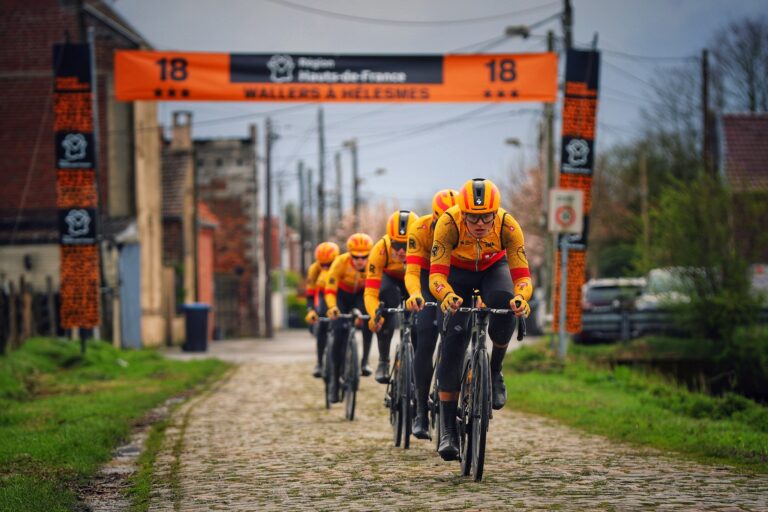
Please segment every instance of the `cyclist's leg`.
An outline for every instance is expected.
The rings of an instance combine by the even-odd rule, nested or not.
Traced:
[[[390,345],[395,329],[398,328],[395,315],[383,314],[384,322],[382,327],[377,333],[377,338],[379,353],[379,365],[376,372],[376,380],[381,383],[388,383]],[[395,308],[400,304],[401,294],[400,288],[397,281],[384,273],[382,277],[380,292],[380,301],[384,302],[386,308]]]
[[[436,307],[428,307],[419,312],[416,319],[415,331],[419,340],[415,353],[415,380],[417,409],[414,421],[414,436],[421,438],[428,438],[428,425],[427,406],[429,390],[433,372],[432,361],[438,334],[438,328],[437,324],[438,316]],[[434,298],[429,291],[427,270],[422,270],[420,278],[422,294],[426,302],[435,302]]]
[[[491,379],[493,387],[492,395],[494,409],[501,409],[506,401],[506,390],[501,371],[503,360],[515,326],[514,314],[492,315],[489,321],[489,336],[493,344],[490,361]],[[509,302],[513,297],[514,287],[506,261],[500,261],[483,272],[483,280],[481,286],[481,294],[487,306],[494,308],[509,308]]]
[[[458,433],[456,429],[456,421],[457,401],[460,387],[461,371],[461,366],[466,349],[470,334],[468,329],[469,315],[465,313],[456,313],[449,318],[445,337],[441,345],[440,363],[437,370],[438,374],[440,407],[441,431],[441,437],[438,452],[445,460],[453,460],[458,456],[459,448]],[[453,267],[448,280],[455,292],[468,304],[471,299],[472,291],[476,284],[476,273]]]
[[[316,331],[317,341],[317,350],[318,364],[322,366],[324,353],[327,340],[327,336],[329,325],[327,322],[318,322]],[[319,298],[319,303],[317,311],[319,317],[325,317],[327,312],[327,306],[324,298],[324,294],[320,293]]]
[[[370,330],[367,321],[363,323],[362,331],[363,343],[363,348],[361,360],[361,372],[363,376],[370,376],[372,372],[368,362],[373,334]],[[362,312],[365,312],[364,297],[362,291],[355,294],[355,307]]]

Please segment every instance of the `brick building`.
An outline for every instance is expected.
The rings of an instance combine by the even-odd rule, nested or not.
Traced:
[[[0,281],[14,281],[22,276],[36,288],[43,287],[46,277],[51,276],[57,289],[59,280],[58,214],[56,204],[56,178],[52,92],[52,46],[68,40],[85,42],[89,29],[93,29],[97,72],[99,205],[103,222],[101,229],[105,284],[112,292],[102,300],[102,333],[119,339],[125,335],[141,343],[152,345],[163,342],[165,327],[162,313],[160,197],[160,141],[156,131],[157,114],[155,102],[120,103],[114,100],[113,54],[116,49],[150,48],[148,43],[101,0],[8,0],[0,3],[0,85],[4,92],[0,100],[3,123],[0,132],[0,144],[5,153],[0,165],[3,185],[0,189]],[[121,258],[130,253],[135,257],[135,289],[125,298],[126,290],[119,288]],[[118,320],[122,315],[112,315],[113,306],[137,319],[136,332],[124,333]],[[135,302],[127,313],[121,310],[126,304],[123,298]]]

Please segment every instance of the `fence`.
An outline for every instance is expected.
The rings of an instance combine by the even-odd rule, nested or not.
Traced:
[[[0,282],[0,355],[20,347],[28,338],[36,336],[57,336],[66,334],[59,324],[58,314],[60,302],[59,293],[53,289],[53,280],[49,275],[46,279],[46,290],[37,290],[21,276],[17,282],[6,280]]]

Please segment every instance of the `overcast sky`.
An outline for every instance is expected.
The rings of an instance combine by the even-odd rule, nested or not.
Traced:
[[[530,39],[506,39],[491,47],[508,25],[533,24],[560,12],[563,0],[420,0],[322,0],[107,0],[158,50],[267,53],[368,53],[372,54],[449,53],[510,53],[546,51],[545,33],[551,28],[560,37],[562,29],[558,19],[537,26]],[[483,176],[499,180],[535,161],[536,128],[542,113],[540,103],[473,104],[324,104],[326,125],[327,183],[333,188],[333,156],[346,138],[358,137],[361,174],[366,177],[363,189],[367,198],[375,200],[398,197],[402,208],[412,208],[430,198],[438,188],[458,187],[469,178]],[[700,54],[715,30],[734,20],[768,13],[768,0],[573,0],[575,44],[588,47],[597,32],[602,59],[596,152],[631,138],[637,132],[641,109],[648,101],[653,74]],[[247,137],[249,122],[263,124],[261,113],[300,104],[277,103],[169,102],[160,105],[160,121],[167,124],[173,110],[193,110],[195,137]],[[303,104],[307,107],[271,114],[281,139],[274,146],[276,169],[293,173],[300,158],[317,170],[318,162],[316,122],[318,105]],[[350,189],[348,151],[343,151],[344,189]],[[520,148],[504,144],[506,138],[517,137],[523,144]],[[382,177],[373,175],[379,167],[387,170]],[[296,188],[290,188],[287,197],[296,197]],[[229,117],[243,115],[236,121],[225,121]],[[417,130],[417,135],[402,135]]]

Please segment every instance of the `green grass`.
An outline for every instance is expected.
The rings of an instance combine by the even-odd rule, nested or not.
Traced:
[[[768,408],[735,394],[716,397],[690,392],[659,376],[643,374],[623,366],[611,369],[593,364],[581,353],[563,365],[542,349],[525,347],[508,354],[505,373],[508,390],[508,402],[515,408],[551,417],[571,426],[614,439],[676,452],[707,462],[731,464],[750,471],[768,473]]]
[[[0,510],[71,510],[77,507],[75,489],[95,474],[101,464],[110,459],[113,448],[130,433],[133,422],[167,398],[222,374],[228,365],[215,360],[184,362],[166,360],[154,351],[119,351],[102,342],[90,342],[85,357],[79,355],[79,343],[46,339],[31,339],[20,349],[0,359]]]

